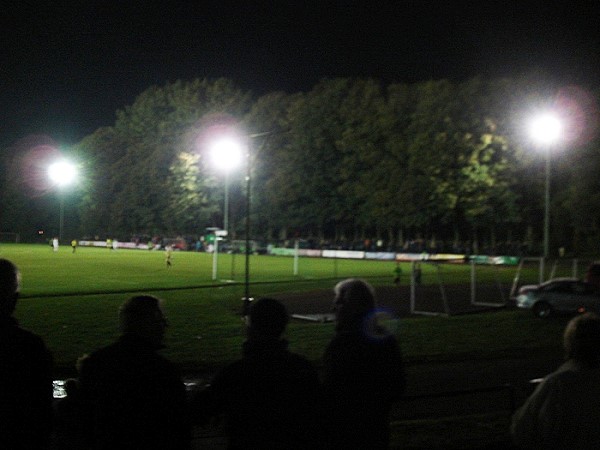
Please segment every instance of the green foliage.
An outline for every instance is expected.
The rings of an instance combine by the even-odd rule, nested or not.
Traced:
[[[251,148],[250,157],[252,173],[252,223],[256,234],[271,238],[277,238],[278,231],[285,230],[290,224],[291,217],[289,205],[292,192],[289,188],[289,173],[286,169],[288,166],[291,124],[289,114],[289,110],[300,95],[289,96],[282,92],[277,92],[260,97],[253,105],[245,120],[249,129],[259,132],[270,132],[269,136],[250,140]],[[242,209],[238,209],[240,217],[245,213]],[[279,211],[273,215],[272,211]]]
[[[543,213],[543,156],[533,151],[526,127],[531,113],[549,106],[552,97],[565,112],[572,131],[563,145],[565,151],[553,157],[552,214],[552,243],[574,251],[590,248],[600,235],[600,219],[589,212],[599,210],[594,172],[598,144],[596,131],[598,92],[588,94],[575,88],[561,89],[546,76],[535,73],[515,78],[487,80],[477,77],[458,83],[447,80],[433,80],[411,84],[384,84],[372,79],[323,79],[308,92],[292,94],[273,92],[256,99],[227,79],[178,81],[148,88],[132,104],[117,112],[115,125],[95,131],[71,150],[82,164],[82,183],[69,198],[69,227],[79,226],[79,235],[127,238],[132,235],[201,235],[206,227],[222,224],[223,182],[207,158],[211,140],[221,134],[233,134],[249,147],[251,180],[251,232],[255,238],[290,238],[295,236],[352,241],[385,238],[387,244],[402,244],[403,236],[492,243],[496,239],[524,241],[539,238]],[[15,169],[19,158],[5,158],[0,176],[0,229],[31,235],[34,228],[53,229],[55,213],[50,206],[27,199],[23,173]],[[230,175],[230,223],[234,237],[244,232],[245,200],[244,168]],[[254,139],[247,136],[266,132],[270,134]],[[7,153],[20,153],[21,143]]]
[[[199,134],[198,124],[208,115],[223,112],[241,118],[249,109],[249,95],[237,88],[228,80],[221,79],[215,81],[197,80],[187,83],[179,81],[160,87],[152,87],[140,94],[133,104],[118,112],[114,127],[108,130],[100,130],[82,143],[80,150],[93,165],[95,176],[91,177],[84,210],[92,210],[83,225],[82,234],[106,233],[112,236],[128,237],[133,234],[198,234],[216,209],[215,201],[211,202],[212,177],[207,176],[208,168],[200,168],[199,163],[203,149],[193,147],[196,143],[192,136]]]

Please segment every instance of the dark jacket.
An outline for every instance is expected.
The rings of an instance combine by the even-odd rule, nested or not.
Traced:
[[[307,449],[318,448],[321,442],[321,435],[319,429],[320,412],[318,375],[312,365],[304,358],[288,351],[286,341],[276,339],[245,341],[243,348],[243,358],[226,367],[215,376],[210,387],[198,395],[192,402],[197,421],[220,414],[224,415],[226,432],[230,449]]]
[[[400,399],[405,389],[405,374],[400,349],[394,336],[379,330],[377,335],[367,336],[360,332],[338,332],[326,349],[324,356],[324,398],[326,407],[324,416],[328,433],[328,447],[335,449],[374,449],[387,448],[389,444],[389,414],[392,403]]]
[[[53,395],[52,372],[52,356],[40,337],[20,327],[13,317],[0,317],[0,449],[43,449],[48,446],[52,425],[52,407]]]
[[[186,419],[186,398],[185,387],[174,365],[156,352],[155,348],[144,340],[135,336],[125,334],[115,343],[97,351],[82,362],[80,378],[80,392],[86,433],[93,449],[189,449],[190,435]]]

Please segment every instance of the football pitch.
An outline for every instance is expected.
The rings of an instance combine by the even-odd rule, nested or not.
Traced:
[[[171,268],[167,268],[164,251],[131,250],[123,249],[115,250],[93,247],[78,247],[74,254],[69,246],[61,246],[58,252],[54,252],[50,246],[21,244],[0,244],[0,257],[9,259],[19,266],[22,273],[22,297],[43,297],[60,295],[120,293],[214,287],[225,285],[239,285],[245,282],[245,254],[219,254],[216,263],[212,254],[192,252],[173,252]],[[249,259],[251,285],[269,283],[303,284],[328,280],[330,285],[335,280],[351,277],[366,278],[374,284],[391,282],[394,277],[395,261],[341,259],[306,257],[299,257],[295,266],[294,257],[282,256],[251,255]],[[470,276],[468,265],[456,264],[444,264],[443,270],[446,281],[452,283],[467,283]],[[425,263],[422,267],[424,284],[436,283],[436,268]],[[404,284],[409,283],[410,262],[401,262]],[[504,282],[509,282],[514,274],[513,270],[503,273]]]
[[[167,268],[164,251],[153,251],[80,247],[73,253],[69,246],[61,246],[57,253],[46,245],[0,244],[0,257],[11,260],[19,267],[22,277],[22,289],[16,315],[23,326],[41,335],[54,353],[57,370],[60,374],[72,374],[78,357],[114,340],[118,334],[116,317],[119,305],[128,297],[137,293],[149,293],[161,297],[170,323],[165,354],[176,362],[186,371],[210,371],[239,355],[239,348],[244,337],[244,325],[240,318],[245,287],[245,255],[218,254],[216,280],[213,280],[214,263],[213,254],[190,252],[173,252],[171,268]],[[358,275],[373,280],[392,280],[393,262],[299,258],[294,276],[294,258],[250,255],[250,295],[256,297],[271,293],[321,289],[331,290],[337,279]],[[323,327],[312,327],[306,324],[294,324],[294,333],[299,332],[298,339],[291,338],[317,360],[333,329],[330,324]]]
[[[169,324],[163,354],[178,366],[184,377],[207,381],[216,370],[241,356],[241,346],[245,337],[245,325],[241,317],[245,262],[244,255],[219,255],[217,279],[213,280],[213,256],[205,253],[173,252],[172,267],[167,268],[163,251],[123,250],[112,251],[104,248],[80,248],[73,254],[70,247],[62,246],[56,254],[46,245],[0,244],[0,257],[12,260],[22,271],[22,294],[15,315],[23,327],[41,335],[54,356],[56,379],[77,376],[76,363],[78,358],[112,342],[118,337],[117,316],[119,305],[129,296],[143,292],[161,297]],[[445,317],[417,316],[391,320],[385,325],[398,336],[410,379],[419,380],[418,374],[429,364],[440,365],[461,361],[477,361],[489,365],[502,358],[528,358],[537,355],[561,357],[561,334],[568,319],[537,320],[529,312],[507,309],[493,312]],[[295,276],[293,258],[252,255],[250,259],[250,292],[253,297],[270,296],[282,299],[291,294],[309,302],[333,295],[332,288],[339,279],[355,276],[366,278],[376,286],[391,287],[395,262],[299,258]],[[494,441],[509,442],[507,434],[509,415],[502,411],[491,415],[479,415],[438,420],[397,421],[392,423],[392,448],[415,448],[438,447],[439,442],[476,442],[479,449]],[[334,333],[334,324],[292,321],[285,332],[290,350],[304,355],[320,369],[323,351]],[[469,265],[447,265],[441,267],[445,282],[463,284],[469,280]],[[440,267],[423,264],[423,285],[436,284]],[[500,272],[507,284],[515,273],[513,269],[489,272],[487,276],[493,278]],[[403,283],[408,283],[410,263],[402,263]]]
[[[173,252],[172,267],[166,268],[165,251],[128,250],[124,249],[112,250],[103,248],[79,247],[74,254],[69,246],[62,246],[58,252],[53,252],[51,247],[40,245],[0,244],[0,256],[11,260],[20,267],[23,279],[22,296],[27,297],[75,294],[130,292],[142,290],[162,290],[205,287],[228,283],[243,283],[245,279],[245,254],[219,254],[216,263],[216,279],[213,280],[214,258],[212,254],[191,252]],[[281,282],[342,278],[353,276],[368,278],[387,277],[390,281],[393,277],[394,261],[340,260],[302,257],[298,259],[296,276],[294,272],[294,258],[281,256],[250,255],[250,283]]]
[[[76,375],[75,363],[79,357],[111,342],[118,336],[117,315],[119,305],[129,296],[143,292],[161,297],[169,323],[164,354],[178,365],[184,374],[206,374],[239,357],[246,330],[240,316],[244,292],[244,255],[219,255],[217,280],[212,280],[213,256],[205,253],[173,252],[172,268],[167,268],[164,251],[112,250],[101,248],[80,248],[73,254],[70,247],[62,246],[57,253],[45,245],[0,244],[0,257],[13,261],[22,271],[22,294],[15,315],[22,325],[43,337],[54,356],[57,377]],[[398,320],[392,329],[398,336],[408,362],[493,358],[510,355],[560,350],[560,338],[565,321],[561,319],[541,321],[522,311],[504,310],[496,312],[452,317],[414,317]],[[292,257],[252,255],[250,259],[250,294],[254,297],[269,295],[278,298],[294,293],[309,301],[316,292],[332,295],[332,288],[339,279],[354,276],[366,278],[375,285],[391,285],[395,263],[389,261],[338,260],[311,258],[299,258],[298,274],[294,276],[294,261]],[[292,321],[286,333],[291,350],[304,355],[319,365],[324,349],[334,332],[334,324]],[[469,265],[445,265],[443,271],[448,280],[468,281]],[[435,282],[435,268],[423,266],[423,282]],[[403,262],[403,277],[407,283],[410,265]],[[504,276],[510,277],[515,271],[507,271]]]

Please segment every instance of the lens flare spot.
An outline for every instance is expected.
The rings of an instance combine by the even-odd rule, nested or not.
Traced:
[[[377,308],[365,318],[363,329],[364,334],[371,340],[380,340],[384,339],[391,334],[395,334],[398,332],[399,324],[399,318],[390,308]]]

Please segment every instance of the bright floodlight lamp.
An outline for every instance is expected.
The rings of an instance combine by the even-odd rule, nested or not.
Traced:
[[[50,165],[48,169],[48,175],[51,181],[53,182],[61,188],[59,193],[60,197],[59,224],[59,240],[62,240],[63,236],[64,210],[64,195],[62,191],[62,188],[74,182],[77,177],[77,171],[75,166],[67,161],[60,161]]]
[[[55,183],[60,186],[65,186],[70,184],[74,182],[77,176],[77,172],[74,165],[66,161],[60,161],[53,164],[49,166],[48,171],[49,178]]]
[[[218,169],[227,173],[240,165],[243,159],[243,153],[241,143],[232,138],[224,138],[215,142],[211,147],[211,153],[214,164]]]
[[[214,142],[211,146],[211,154],[215,167],[219,170],[225,172],[225,190],[224,201],[223,228],[228,234],[229,221],[229,172],[239,166],[243,159],[243,153],[241,143],[236,139],[229,137],[224,137]]]
[[[245,161],[246,165],[246,208],[245,231],[245,272],[244,291],[245,295],[243,298],[244,305],[242,315],[247,317],[251,300],[250,293],[250,256],[251,252],[250,233],[251,189],[251,140],[257,138],[267,136],[273,134],[273,131],[253,134],[242,136],[238,139],[232,138],[224,138],[213,143],[210,148],[213,160],[216,166],[225,170],[227,187],[227,178],[229,171],[236,167]],[[227,188],[226,186],[226,203],[227,201]]]
[[[548,258],[549,254],[549,242],[550,210],[550,185],[551,163],[551,146],[559,141],[562,131],[562,123],[553,113],[545,113],[532,120],[530,129],[531,137],[539,144],[545,147],[545,199],[543,245],[544,258]]]
[[[537,117],[531,122],[531,136],[537,143],[545,145],[550,145],[556,142],[560,137],[562,129],[562,125],[560,120],[555,115],[548,113],[549,114],[544,114]]]

